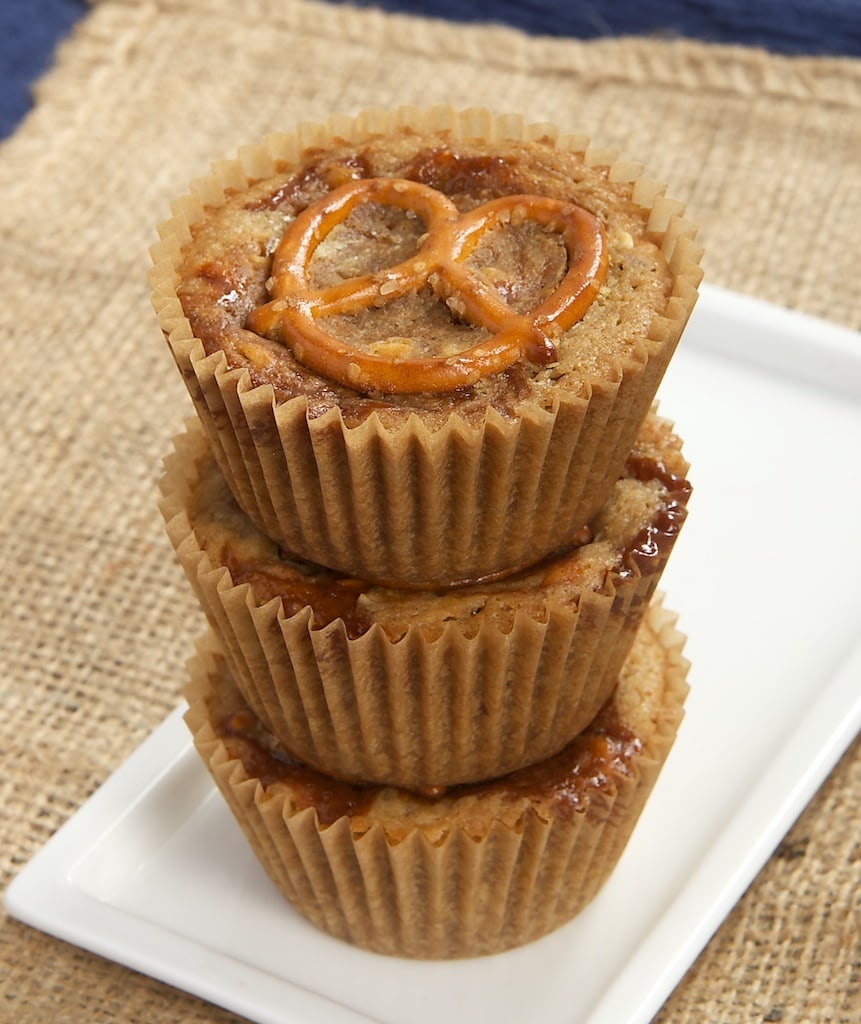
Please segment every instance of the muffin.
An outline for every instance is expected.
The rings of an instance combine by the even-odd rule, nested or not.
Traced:
[[[330,934],[376,952],[416,958],[456,958],[494,953],[531,941],[567,922],[594,897],[617,863],[673,743],[683,713],[687,665],[681,653],[683,641],[667,611],[652,606],[644,620],[611,698],[591,725],[554,758],[499,779],[453,789],[434,799],[394,788],[338,782],[301,764],[279,746],[244,703],[221,656],[213,647],[202,647],[192,667],[186,718],[199,753],[269,877],[296,910]]]
[[[385,783],[425,792],[506,773],[553,755],[592,719],[610,692],[686,515],[689,490],[680,439],[667,421],[650,412],[609,499],[589,525],[570,538],[566,550],[528,570],[482,584],[429,591],[393,588],[338,574],[296,559],[259,531],[237,505],[197,422],[176,440],[162,482],[162,511],[177,555],[222,646],[229,668],[245,700],[279,742],[305,763],[337,778]]]
[[[557,129],[478,111],[406,108],[389,113],[373,111],[273,136],[217,167],[178,203],[153,250],[152,295],[160,323],[236,501],[264,533],[303,559],[361,579],[424,587],[479,580],[528,567],[564,545],[598,511],[616,482],[694,304],[700,273],[695,231],[660,185],[640,177],[640,169]]]

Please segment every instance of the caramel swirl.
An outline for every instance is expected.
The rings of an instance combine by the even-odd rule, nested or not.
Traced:
[[[556,359],[555,337],[584,316],[606,274],[607,254],[600,223],[591,213],[572,203],[535,195],[513,195],[491,200],[463,214],[446,195],[430,187],[408,179],[374,178],[349,182],[303,210],[287,230],[274,255],[270,302],[250,312],[247,327],[256,333],[279,339],[290,347],[299,361],[323,376],[355,390],[403,394],[453,391],[503,371],[522,357],[543,365]],[[426,285],[463,320],[490,333],[474,345],[454,355],[398,358],[367,351],[335,338],[317,323],[327,317],[361,312],[416,291]],[[426,230],[414,255],[396,265],[323,288],[311,288],[308,268],[318,246],[358,205],[373,202],[409,211],[421,218]],[[465,264],[486,233],[498,226],[531,220],[560,235],[567,252],[567,270],[553,293],[528,314],[518,313],[506,303],[494,287]]]

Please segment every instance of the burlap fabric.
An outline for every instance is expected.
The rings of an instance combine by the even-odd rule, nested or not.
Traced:
[[[623,39],[587,43],[528,39],[510,30],[467,29],[294,0],[164,0],[154,3],[97,2],[39,87],[35,111],[1,150],[0,177],[2,460],[0,642],[3,658],[1,867],[3,885],[173,708],[201,615],[169,548],[156,506],[160,460],[191,406],[149,311],[146,250],[171,198],[215,160],[272,128],[370,105],[439,102],[514,110],[576,129],[643,161],[651,175],[669,182],[702,227],[708,280],[858,328],[861,324],[861,292],[856,283],[861,205],[861,62],[846,60],[771,57],[762,52],[670,41]],[[861,1019],[861,855],[861,748],[855,743],[657,1017],[660,1024],[767,1021],[847,1023]],[[228,1021],[234,1016],[4,918],[0,932],[0,1020],[34,1023]]]

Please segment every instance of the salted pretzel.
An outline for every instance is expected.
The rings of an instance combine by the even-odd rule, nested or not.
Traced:
[[[300,362],[331,380],[357,390],[400,394],[452,391],[502,371],[522,357],[543,365],[556,359],[555,338],[583,316],[600,288],[607,268],[606,247],[599,222],[591,213],[572,203],[534,195],[513,195],[491,200],[463,214],[442,192],[411,180],[392,178],[359,179],[340,187],[301,212],[287,230],[274,255],[271,279],[271,301],[251,311],[246,326],[256,333],[277,338],[289,345]],[[317,323],[327,317],[359,312],[418,290],[426,284],[464,320],[491,333],[476,344],[454,355],[394,358],[366,351],[333,337]],[[497,225],[529,219],[559,233],[567,250],[568,264],[564,277],[552,294],[528,314],[519,314],[506,303],[493,286],[464,264],[486,233]],[[310,287],[308,272],[314,252],[329,233],[362,203],[377,203],[410,211],[422,219],[425,229],[415,255],[393,266],[320,289]]]

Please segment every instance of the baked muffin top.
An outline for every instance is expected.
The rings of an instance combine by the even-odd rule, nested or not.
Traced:
[[[310,608],[310,625],[318,629],[340,619],[351,637],[360,636],[377,623],[393,642],[416,626],[431,640],[454,622],[468,637],[476,632],[482,622],[493,621],[502,631],[509,631],[517,613],[545,622],[552,608],[577,606],[581,594],[590,590],[610,593],[626,578],[661,570],[686,516],[690,487],[680,441],[669,422],[652,413],[645,420],[622,475],[599,514],[570,540],[569,547],[529,569],[503,577],[438,589],[395,588],[341,575],[292,556],[258,530],[238,506],[202,436],[192,454],[194,466],[172,485],[185,491],[179,498],[198,544],[213,566],[226,566],[234,585],[249,584],[258,606],[277,598],[287,617]]]
[[[667,305],[674,277],[660,249],[661,236],[649,229],[649,211],[633,200],[633,182],[617,180],[609,167],[587,162],[583,153],[557,147],[551,140],[483,142],[405,128],[358,142],[338,141],[305,150],[297,161],[227,197],[193,225],[179,265],[177,294],[193,331],[208,353],[223,350],[230,367],[248,369],[253,384],[272,384],[279,402],[303,395],[313,418],[337,406],[350,426],[374,413],[394,424],[417,412],[433,427],[455,409],[468,419],[482,417],[489,408],[512,417],[525,405],[552,410],[561,397],[585,398],[596,380],[618,380],[620,364],[631,358]],[[573,266],[582,257],[587,293],[573,323],[551,317],[537,335],[522,339],[514,362],[490,362],[475,380],[426,389],[434,374],[419,377],[415,394],[402,381],[393,394],[382,378],[366,377],[348,361],[342,379],[315,368],[299,337],[304,321],[364,357],[398,366],[405,360],[436,360],[460,366],[471,348],[486,343],[491,349],[506,332],[472,314],[465,292],[474,284],[495,310],[501,307],[523,326],[537,309],[564,306]],[[430,267],[409,286],[397,287],[391,267],[425,265],[423,246],[436,229],[421,204],[398,205],[397,189],[437,195],[461,232],[461,218],[480,218],[498,202],[504,212],[488,216],[453,265],[468,278],[461,290]],[[358,187],[362,198],[336,223],[320,221],[292,248],[301,255],[300,290],[279,291],[286,243],[316,208]],[[291,310],[306,309],[306,292],[336,294],[365,279],[370,282],[367,301],[320,307],[290,329]],[[568,240],[561,221],[571,213],[584,221]],[[383,181],[383,192],[366,191],[366,184]],[[410,378],[410,363],[400,376]]]
[[[586,812],[612,823],[612,800],[620,784],[636,778],[646,764],[664,758],[683,714],[687,665],[681,654],[682,638],[669,625],[667,613],[653,608],[641,625],[614,692],[592,723],[558,754],[538,764],[489,781],[459,785],[429,796],[384,785],[351,783],[335,780],[302,764],[278,743],[247,708],[231,679],[221,656],[216,655],[210,675],[192,687],[189,696],[192,705],[206,704],[206,719],[231,760],[240,761],[248,777],[259,780],[268,796],[284,796],[288,814],[313,808],[323,828],[346,816],[356,836],[379,824],[394,843],[418,827],[434,842],[441,841],[452,829],[461,828],[478,839],[497,822],[512,828],[522,828],[525,814],[534,813],[545,822]]]

